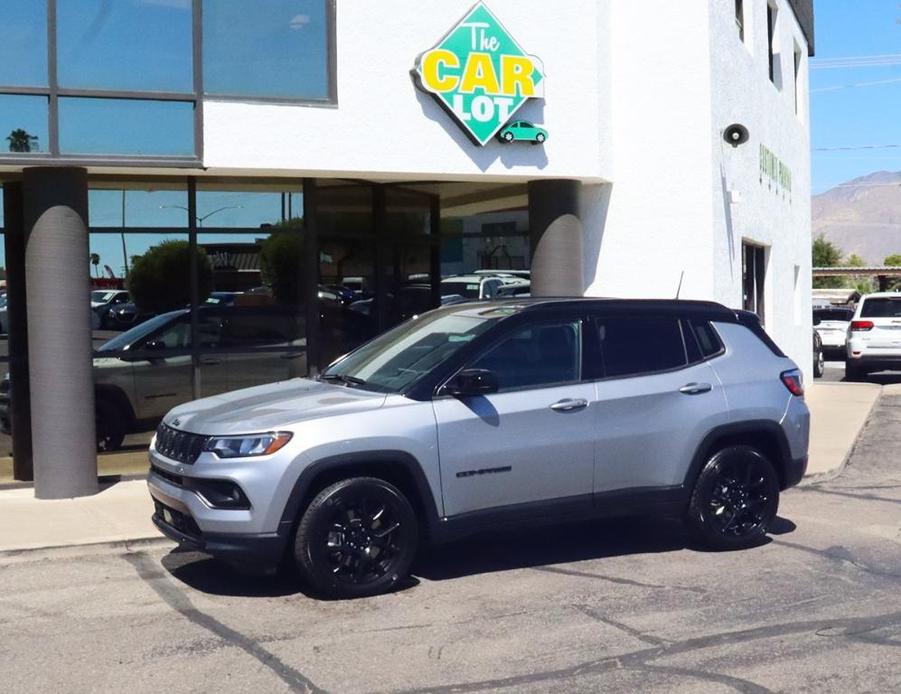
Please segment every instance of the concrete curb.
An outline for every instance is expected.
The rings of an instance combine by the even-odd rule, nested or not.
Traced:
[[[86,552],[116,550],[122,550],[128,553],[143,550],[152,550],[168,546],[173,547],[178,546],[173,541],[163,536],[153,536],[103,541],[57,545],[40,546],[14,549],[0,550],[0,560],[32,557],[45,552],[55,552],[70,550],[81,555]]]
[[[885,393],[885,388],[883,385],[867,412],[864,422],[844,456],[840,465],[832,470],[803,477],[798,486],[801,487],[813,486],[831,481],[837,478],[843,473],[857,446],[873,412]]]

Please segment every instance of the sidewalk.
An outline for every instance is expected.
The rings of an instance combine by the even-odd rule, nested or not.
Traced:
[[[6,551],[119,542],[162,537],[151,521],[153,506],[144,480],[117,483],[105,488],[95,496],[61,500],[36,500],[32,488],[9,489],[0,491],[0,552]]]
[[[151,522],[152,504],[144,480],[120,482],[104,488],[98,495],[70,500],[41,501],[34,499],[32,487],[0,490],[0,552],[66,546],[133,541],[162,537]],[[838,474],[850,455],[858,436],[882,390],[882,386],[874,384],[816,383],[808,387],[806,398],[812,413],[810,453],[807,482]],[[146,471],[146,457],[141,464]]]
[[[807,386],[805,398],[811,411],[811,431],[806,481],[814,481],[838,474],[847,462],[859,435],[882,390],[882,385],[867,383],[829,383],[817,382]]]

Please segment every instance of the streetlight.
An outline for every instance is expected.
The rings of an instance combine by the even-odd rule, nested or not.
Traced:
[[[201,216],[195,216],[199,228],[203,228],[203,222],[210,217],[219,212],[231,209],[243,209],[243,205],[232,205],[228,206],[225,206],[212,211],[205,215]],[[161,205],[159,209],[180,209],[190,213],[190,209],[187,207],[179,205]]]

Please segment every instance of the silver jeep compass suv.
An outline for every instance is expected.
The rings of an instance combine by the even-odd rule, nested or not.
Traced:
[[[330,597],[362,596],[388,590],[408,574],[419,543],[442,541],[484,529],[554,519],[655,512],[683,518],[697,540],[717,548],[737,548],[758,543],[776,516],[780,491],[798,483],[806,469],[809,419],[799,370],[766,335],[755,316],[705,302],[570,299],[528,300],[452,305],[415,318],[342,357],[315,380],[297,379],[211,397],[174,408],[163,420],[151,445],[149,482],[158,529],[180,543],[227,559],[272,564],[292,560],[313,592]]]

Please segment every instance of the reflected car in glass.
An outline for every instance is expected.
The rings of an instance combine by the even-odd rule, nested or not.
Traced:
[[[95,352],[93,366],[98,452],[118,450],[127,434],[153,430],[160,418],[173,407],[194,399],[190,310],[181,309],[156,316],[102,344]],[[242,388],[284,380],[305,374],[307,370],[303,321],[295,307],[272,306],[254,307],[204,307],[199,308],[198,319],[200,388],[203,395],[211,396]],[[9,434],[9,376],[0,385],[0,426]]]

